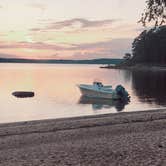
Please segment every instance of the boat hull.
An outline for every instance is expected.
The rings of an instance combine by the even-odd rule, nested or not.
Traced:
[[[111,93],[107,92],[104,92],[101,90],[102,91],[98,90],[89,89],[79,86],[79,88],[81,92],[82,96],[84,96],[94,98],[98,98],[113,99],[119,99],[119,98],[114,91],[110,92]]]

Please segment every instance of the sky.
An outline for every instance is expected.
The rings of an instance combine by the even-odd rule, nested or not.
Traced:
[[[9,58],[47,59],[84,59],[107,58],[122,58],[126,52],[131,52],[131,44],[133,40],[143,29],[142,25],[137,23],[138,22],[145,7],[145,0],[89,0],[11,0],[0,0],[0,18],[1,22],[0,29],[0,57]]]

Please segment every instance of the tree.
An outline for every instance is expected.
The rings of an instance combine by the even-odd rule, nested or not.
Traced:
[[[132,56],[131,55],[130,53],[125,53],[124,57],[122,58],[125,60],[130,60]]]
[[[159,64],[166,65],[166,26],[162,26],[158,27],[155,27],[149,30],[147,30],[143,31],[137,38],[136,37],[132,44],[132,52],[133,56],[130,61],[130,64],[137,64],[141,63],[148,64]]]
[[[145,30],[136,38],[135,38],[132,44],[132,50],[133,58],[131,59],[133,63],[141,63],[146,61],[145,47],[146,43],[145,45],[146,35],[147,31]]]
[[[139,22],[140,22],[144,25],[142,26],[146,26],[146,24],[150,22],[154,22],[155,24],[155,26],[163,25],[166,21],[166,0],[146,0],[146,8],[142,14],[142,16]]]

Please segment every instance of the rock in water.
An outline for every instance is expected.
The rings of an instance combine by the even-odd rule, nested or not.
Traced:
[[[15,91],[17,92],[13,92],[12,95],[16,97],[21,98],[34,97],[35,93],[34,95],[34,92],[22,91]]]

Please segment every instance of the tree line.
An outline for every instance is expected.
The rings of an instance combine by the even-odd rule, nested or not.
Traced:
[[[126,59],[125,63],[129,65],[141,63],[150,64],[159,64],[166,65],[166,26],[163,25],[166,23],[166,0],[147,0],[146,2],[146,6],[144,12],[143,12],[140,20],[138,21],[140,22],[145,26],[149,23],[154,23],[154,27],[149,30],[144,30],[139,36],[135,38],[132,44],[132,53],[131,57],[130,57],[126,55],[125,54],[124,59]]]

